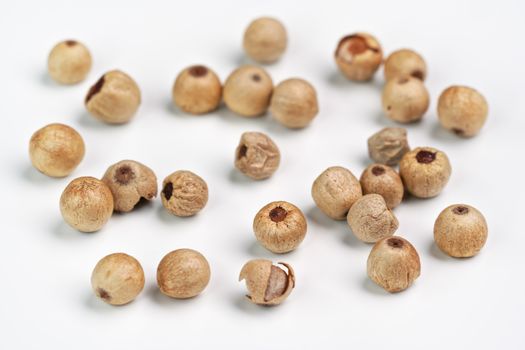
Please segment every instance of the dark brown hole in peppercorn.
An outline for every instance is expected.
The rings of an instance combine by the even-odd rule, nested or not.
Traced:
[[[131,180],[135,178],[135,174],[131,167],[127,165],[123,165],[116,170],[115,175],[115,181],[122,185],[124,185],[128,184]]]
[[[170,200],[171,196],[172,198],[173,190],[173,183],[169,182],[164,186],[163,190],[163,194],[166,200]]]
[[[256,82],[262,81],[261,80],[261,76],[258,74],[253,74],[252,76],[252,80]]]
[[[462,135],[464,134],[464,130],[463,130],[459,128],[452,128],[452,131],[457,135]]]
[[[77,41],[73,40],[66,40],[65,43],[67,46],[75,46],[77,43]]]
[[[270,301],[284,294],[288,286],[288,276],[284,270],[276,266],[271,265],[271,272],[268,280],[264,298],[265,301]]]
[[[101,288],[98,288],[97,291],[97,295],[98,293],[99,297],[107,301],[110,301],[111,299],[111,297],[109,293],[105,290]]]
[[[464,206],[458,206],[453,209],[453,213],[459,215],[463,215],[468,214],[469,210],[469,208]]]
[[[418,163],[428,164],[433,162],[436,158],[436,153],[425,150],[420,150],[416,155],[416,159]]]
[[[208,70],[205,66],[199,65],[195,65],[197,66],[192,66],[189,70],[190,75],[191,75],[194,77],[201,77],[205,76],[208,72]]]
[[[393,108],[390,106],[391,105],[387,106],[387,110],[389,111]]]
[[[373,175],[377,176],[381,175],[385,173],[385,171],[384,167],[380,166],[374,166],[371,171],[372,171]]]
[[[387,241],[388,246],[392,247],[393,248],[402,248],[404,244],[404,243],[401,239],[393,237],[394,238],[389,238]]]
[[[239,149],[237,156],[237,159],[240,159],[246,156],[247,152],[248,149],[246,145],[243,144]]]
[[[404,78],[400,78],[398,81],[399,84],[404,84],[408,82],[409,80],[408,78],[402,77]]]
[[[85,99],[85,103],[87,104],[93,96],[99,92],[102,88],[104,84],[105,80],[105,76],[102,76],[89,90],[87,95]]]
[[[285,209],[279,206],[274,208],[270,211],[269,216],[272,221],[277,223],[283,221],[286,217],[288,213]]]
[[[420,70],[416,70],[414,71],[413,71],[410,75],[415,78],[422,80],[423,80],[424,76],[422,71]]]

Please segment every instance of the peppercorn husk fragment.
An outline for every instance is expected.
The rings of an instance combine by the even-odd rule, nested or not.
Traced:
[[[387,127],[372,135],[368,140],[368,149],[370,157],[376,162],[392,166],[397,165],[405,153],[409,151],[410,149],[407,139],[407,134],[406,129],[397,127]]]

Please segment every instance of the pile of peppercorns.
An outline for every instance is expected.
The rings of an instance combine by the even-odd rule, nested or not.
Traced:
[[[437,196],[446,185],[451,174],[451,166],[445,153],[432,147],[409,148],[406,130],[402,128],[385,128],[368,138],[369,155],[375,162],[364,170],[359,180],[348,169],[338,166],[328,168],[314,180],[311,191],[314,202],[323,213],[335,220],[346,220],[353,234],[361,241],[374,244],[367,262],[368,276],[387,291],[398,292],[408,288],[420,274],[420,260],[416,249],[404,238],[393,236],[400,224],[392,210],[402,202],[406,190],[415,197],[426,198]],[[201,65],[185,68],[175,80],[172,95],[174,105],[190,114],[208,113],[218,109],[222,100],[230,110],[243,117],[256,117],[270,111],[275,120],[289,128],[305,128],[318,113],[316,90],[303,79],[288,79],[275,86],[269,74],[262,67],[245,65],[232,72],[223,85],[213,70]],[[61,195],[60,207],[63,218],[72,227],[83,232],[95,232],[102,228],[114,212],[130,212],[142,200],[153,200],[158,194],[157,176],[148,166],[132,160],[123,160],[109,167],[101,180],[93,177],[79,177],[70,182]],[[385,84],[382,97],[383,110],[387,117],[399,123],[410,123],[420,120],[428,109],[430,97],[424,83],[428,68],[423,58],[413,50],[403,49],[392,53],[384,62]],[[51,123],[35,132],[30,141],[30,157],[34,168],[51,177],[66,177],[77,167],[83,158],[85,146],[81,135],[70,126]],[[434,239],[440,250],[453,257],[472,257],[480,251],[487,239],[487,225],[482,214],[470,205],[456,204],[448,207],[439,214],[434,226]],[[114,70],[103,75],[87,92],[84,105],[90,114],[106,123],[119,124],[130,122],[141,102],[141,92],[134,80],[124,72]],[[267,204],[255,216],[252,228],[259,243],[273,253],[286,253],[296,249],[307,233],[307,221],[301,210],[291,203],[279,201]],[[129,303],[142,291],[145,282],[144,271],[136,259],[124,253],[115,253],[102,258],[93,270],[91,281],[95,294],[109,304],[118,305]],[[191,298],[201,293],[210,280],[210,267],[204,255],[190,249],[179,249],[169,253],[160,261],[157,271],[157,282],[162,293],[174,298]],[[487,117],[488,107],[484,97],[474,89],[462,86],[452,86],[443,91],[438,102],[438,115],[441,126],[464,138],[478,134]],[[295,285],[294,271],[289,264],[255,258],[242,267],[239,278],[246,281],[249,300],[259,305],[278,305],[290,294]],[[335,60],[342,73],[351,81],[369,81],[384,61],[380,43],[370,34],[357,33],[341,38],[335,52]],[[160,196],[164,207],[174,216],[194,216],[205,207],[208,199],[208,186],[202,178],[190,171],[178,169],[164,179]],[[271,177],[280,165],[280,149],[269,136],[259,132],[244,132],[235,153],[235,168],[257,181]],[[273,18],[258,18],[245,30],[243,45],[248,56],[259,63],[272,63],[280,58],[287,46],[287,34],[284,26]],[[54,80],[63,84],[74,84],[84,80],[91,68],[91,54],[79,41],[67,40],[56,45],[48,56],[48,72]],[[399,173],[392,167],[399,164]]]

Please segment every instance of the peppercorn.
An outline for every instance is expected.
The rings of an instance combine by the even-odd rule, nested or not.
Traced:
[[[112,305],[124,305],[134,300],[140,293],[143,289],[145,282],[144,272],[142,267],[138,261],[133,257],[124,253],[114,253],[104,257],[98,262],[93,271],[91,277],[91,283],[93,290],[97,296],[105,302]]]
[[[235,167],[244,174],[253,179],[258,180],[269,178],[276,171],[279,166],[280,160],[280,153],[278,147],[269,136],[259,132],[246,132],[241,135],[240,141],[235,152]]]
[[[384,64],[384,76],[386,81],[397,78],[410,76],[423,81],[425,80],[427,73],[427,67],[425,62],[421,55],[414,51],[409,49],[401,49],[391,53],[387,58]]]
[[[60,42],[53,47],[48,57],[48,72],[52,79],[61,84],[75,84],[83,81],[91,69],[92,63],[91,54],[85,45],[75,40],[67,40]]]
[[[283,201],[276,201],[265,205],[256,215],[253,222],[253,229],[258,242],[267,249],[274,253],[286,253],[296,249],[304,239],[307,231],[307,224],[306,219],[302,211],[293,204]]]
[[[312,186],[311,193],[313,199],[319,209],[329,217],[336,220],[344,220],[350,208],[362,195],[361,185],[355,176],[346,168],[338,166],[328,168],[317,177]]]
[[[375,162],[393,166],[397,165],[405,153],[409,151],[410,149],[407,139],[407,133],[404,128],[394,127],[387,127],[372,135],[368,140],[368,147],[369,155]]]
[[[202,65],[196,65],[184,69],[177,77],[173,86],[172,95],[174,105],[178,107],[185,112],[193,114],[202,114],[210,112],[218,108],[221,101],[222,93],[222,87],[219,79],[215,72],[208,68]]]
[[[378,194],[366,194],[355,202],[350,209],[347,216],[347,222],[355,236],[362,241],[368,243],[373,243],[379,240],[393,235],[399,226],[399,222],[393,213],[387,206],[382,196]]]
[[[405,239],[396,236],[382,239],[375,244],[370,253],[367,262],[367,273],[370,279],[390,293],[399,292],[404,290],[411,286],[415,280],[419,277],[421,268],[420,259],[416,249]]]
[[[70,182],[63,192],[60,199],[60,207],[61,213],[65,221],[72,227],[82,232],[94,232],[100,230],[107,222],[113,213],[114,203],[111,191],[105,183],[93,177],[79,177]]]
[[[385,201],[388,208],[393,209],[401,203],[404,193],[404,186],[398,173],[393,169],[385,165],[377,164],[372,164],[364,170],[360,178],[361,187],[364,195],[375,193],[381,195]]]
[[[120,212],[129,212],[138,204],[141,199],[152,200],[157,194],[157,179],[153,171],[146,166],[138,162],[131,160],[123,160],[109,167],[101,180],[109,187],[113,195],[114,201],[114,210]]]
[[[428,92],[423,83],[420,79],[408,76],[391,79],[385,84],[382,95],[382,104],[384,113],[392,120],[402,123],[410,123],[418,121],[423,117],[429,106],[430,100]]]
[[[166,177],[163,182],[163,189],[161,193],[162,202],[164,207],[173,214],[177,216],[185,217],[194,215],[204,208],[208,200],[208,188],[206,183],[202,178],[190,171],[179,170]]]
[[[227,79],[224,85],[223,96],[225,104],[230,110],[239,115],[246,117],[255,117],[264,114],[267,110],[270,103],[270,99],[273,89],[273,83],[271,78],[265,70],[259,67],[249,65],[245,65],[233,71]]]
[[[465,137],[472,137],[478,133],[485,123],[488,113],[488,105],[486,100],[479,92],[472,88],[464,86],[451,86],[443,91],[439,98],[437,111],[440,123],[444,128],[452,131],[457,135]]]
[[[36,131],[32,136],[30,140],[29,153],[32,164],[36,169],[45,174],[52,177],[63,177],[68,175],[77,167],[84,157],[85,151],[85,147],[84,142],[80,134],[74,129],[64,124],[54,123],[46,126]]]
[[[451,174],[451,166],[448,158],[446,154],[434,148],[428,147],[418,147],[404,155],[400,163],[400,175],[407,190],[414,196],[422,198],[428,198],[436,196],[441,192],[448,182]]]
[[[169,253],[163,257],[158,266],[157,273],[157,283],[162,293],[172,298],[183,299],[195,297],[205,289],[209,282],[211,273],[209,264],[205,257],[200,253],[191,249],[179,249]]]
[[[339,68],[348,79],[356,81],[365,81],[370,80],[378,69],[382,62],[383,56],[382,50],[380,45],[376,38],[367,33],[356,33],[343,37],[338,44],[335,53],[335,60]]]
[[[445,253],[453,257],[471,257],[479,253],[487,241],[488,229],[486,221],[483,215],[475,208],[471,206],[463,204],[456,204],[448,207],[439,214],[434,226],[434,239],[438,247]]]
[[[270,110],[274,118],[283,125],[289,128],[305,128],[315,118],[319,111],[316,91],[312,85],[303,79],[291,78],[280,83],[275,87],[270,104]]]
[[[254,60],[261,63],[270,63],[274,62],[280,58],[286,49],[287,43],[287,34],[284,25],[276,19],[267,17],[261,17],[252,21],[245,31],[243,39],[243,46],[247,55]]]
[[[85,105],[89,113],[98,119],[110,124],[120,124],[128,122],[135,114],[141,102],[141,95],[139,87],[136,83],[130,76],[123,72],[118,70],[114,70],[106,73],[90,88],[85,98]]]
[[[288,264],[281,262],[275,265],[271,261],[263,259],[255,259],[247,262],[241,270],[239,277],[239,281],[245,280],[246,287],[248,291],[246,298],[255,304],[268,306],[281,304],[289,295],[295,286],[295,276],[292,267]]]

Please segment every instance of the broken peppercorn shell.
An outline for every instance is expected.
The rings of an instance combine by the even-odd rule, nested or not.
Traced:
[[[255,117],[264,114],[267,110],[270,103],[270,99],[273,89],[273,83],[271,78],[265,70],[259,67],[249,65],[245,65],[233,71],[227,79],[224,85],[223,96],[225,104],[230,110],[239,115],[246,117]]]
[[[138,162],[131,160],[123,160],[109,167],[101,180],[109,187],[113,195],[114,201],[114,210],[120,212],[129,212],[138,204],[141,199],[151,200],[157,196],[157,179],[153,171],[148,167]]]
[[[341,220],[345,219],[350,208],[358,199],[362,197],[362,191],[361,186],[357,178],[346,168],[338,166],[328,168],[319,175],[313,183],[311,191],[312,198],[320,210],[332,219]]]
[[[163,189],[161,193],[162,202],[165,208],[173,214],[177,216],[185,217],[194,215],[204,208],[208,200],[208,188],[206,183],[202,178],[190,171],[183,170],[179,170],[166,177],[163,182]]]
[[[302,211],[293,204],[283,201],[276,201],[265,205],[256,215],[253,222],[253,229],[258,242],[267,249],[274,253],[287,253],[297,248],[303,240],[307,231],[307,224],[306,219]]]
[[[245,31],[243,39],[243,46],[247,55],[254,60],[261,63],[271,63],[279,59],[286,49],[287,43],[287,34],[284,25],[276,19],[267,17],[260,17],[251,22]]]
[[[62,84],[75,84],[80,82],[85,79],[91,68],[92,64],[91,54],[85,45],[75,40],[66,40],[61,42],[60,42],[53,47],[48,57],[48,72],[52,79]]]
[[[222,94],[222,88],[221,83],[216,73],[207,67],[200,65],[196,65],[184,69],[177,77],[173,85],[172,94],[173,103],[178,107],[185,112],[193,114],[202,114],[210,112],[216,109],[220,105]]]
[[[423,83],[420,79],[408,76],[394,78],[390,80],[385,84],[382,95],[382,104],[384,113],[392,120],[402,123],[411,123],[420,120],[428,109],[430,101],[429,95],[427,90]]]
[[[74,129],[64,124],[54,123],[46,126],[36,131],[32,136],[30,140],[29,151],[31,162],[35,168],[46,175],[53,177],[63,177],[68,175],[77,167],[84,157],[85,151],[85,147],[84,142],[80,134]]]
[[[398,228],[399,223],[396,217],[388,208],[382,196],[378,194],[366,194],[355,202],[350,209],[347,216],[347,222],[355,236],[362,241],[368,243],[373,243],[386,237],[392,236]]]
[[[443,91],[439,98],[437,108],[439,120],[442,126],[460,136],[469,137],[476,135],[484,125],[488,114],[488,105],[486,100],[479,92],[472,88],[464,86],[451,86]]]
[[[360,178],[361,187],[364,195],[375,193],[381,195],[385,201],[388,208],[393,209],[401,203],[404,193],[404,187],[401,179],[399,175],[395,170],[388,166],[380,164],[372,164],[364,170]]]
[[[479,253],[485,244],[488,236],[488,229],[486,221],[483,215],[475,208],[471,206],[463,204],[456,204],[448,207],[440,213],[434,225],[434,239],[438,247],[445,253],[453,257],[471,257]]]
[[[367,273],[370,279],[390,293],[399,292],[408,288],[419,277],[421,268],[419,255],[414,247],[405,239],[396,236],[382,239],[375,244],[370,253],[367,262]]]
[[[292,267],[288,264],[281,262],[274,266],[271,261],[263,259],[255,259],[247,262],[242,268],[239,277],[239,281],[245,280],[246,287],[248,291],[247,299],[256,304],[261,305],[279,305],[287,298],[295,286],[295,276]]]
[[[369,34],[365,33],[356,33],[343,37],[338,44],[335,53],[335,60],[339,68],[348,79],[356,81],[366,81],[371,79],[381,64],[383,57],[382,50],[380,45],[376,38]]]
[[[93,271],[91,277],[91,282],[92,288],[96,295],[105,302],[112,305],[124,305],[134,300],[140,293],[143,289],[145,282],[144,272],[140,263],[133,257],[124,253],[113,253],[103,258],[98,262]]]
[[[420,198],[428,198],[436,196],[441,192],[448,182],[451,174],[451,166],[448,158],[446,154],[434,148],[428,147],[418,147],[404,155],[400,163],[400,175],[407,190],[413,195]]]
[[[235,167],[244,174],[253,179],[258,180],[264,179],[270,177],[278,169],[280,162],[280,153],[278,147],[269,136],[259,132],[246,132],[241,135],[240,141],[235,152]]]
[[[113,196],[110,189],[104,182],[92,177],[79,177],[70,182],[63,192],[60,199],[60,207],[61,213],[65,221],[72,227],[83,232],[93,232],[97,231],[103,227],[112,215],[114,206]]]
[[[319,111],[317,96],[315,89],[310,83],[302,79],[292,78],[281,82],[274,89],[270,104],[270,110],[273,118],[283,125],[289,128],[304,128],[315,118]]]
[[[396,78],[410,76],[418,79],[424,81],[427,74],[427,67],[425,62],[421,55],[414,51],[409,49],[401,49],[391,53],[384,62],[384,76],[386,81]]]
[[[205,289],[209,282],[211,273],[209,264],[205,257],[200,253],[191,249],[179,249],[169,253],[163,257],[158,266],[157,273],[157,283],[162,293],[172,298],[183,299],[194,297],[201,293]]]
[[[104,74],[89,90],[85,98],[85,105],[89,113],[100,120],[110,124],[120,124],[128,122],[135,114],[141,102],[141,95],[139,87],[136,83],[130,76],[123,72],[118,70],[113,70]]]
[[[405,153],[409,151],[410,149],[407,139],[407,133],[404,128],[394,127],[387,127],[372,135],[368,140],[368,149],[370,158],[374,160],[375,162],[385,164],[391,166],[397,165]]]

